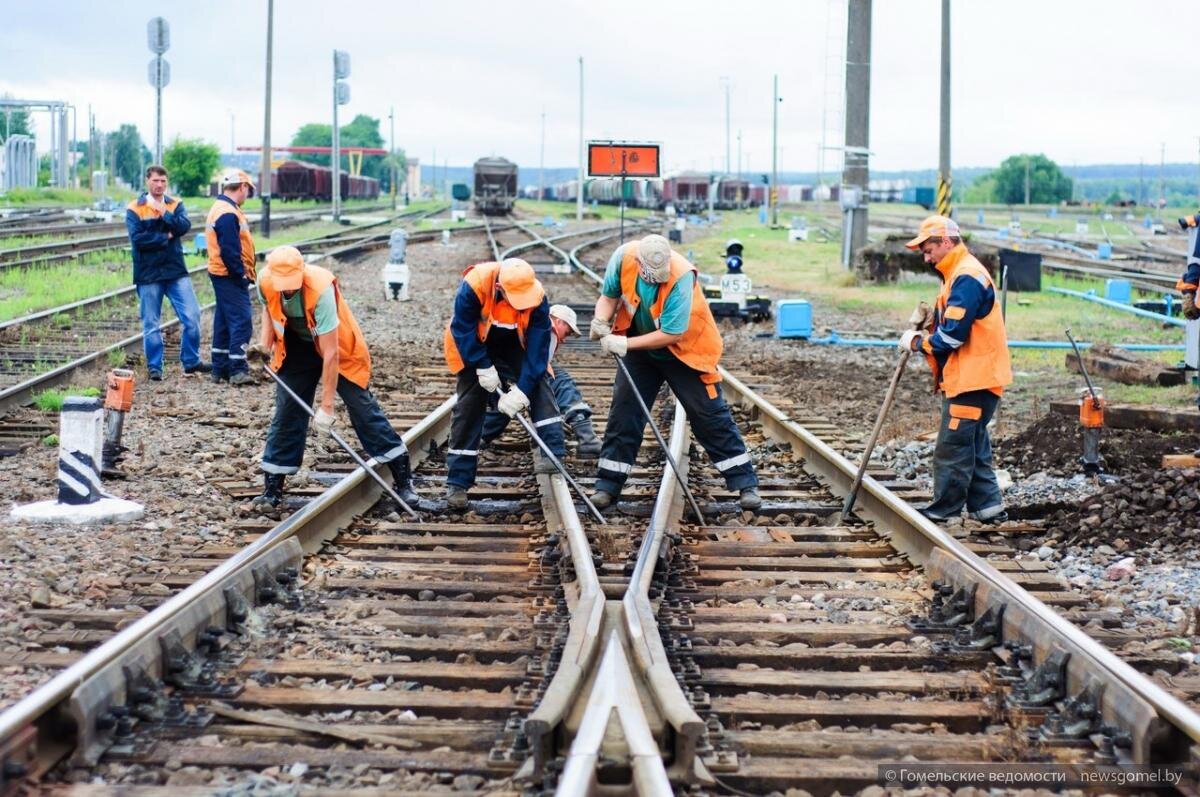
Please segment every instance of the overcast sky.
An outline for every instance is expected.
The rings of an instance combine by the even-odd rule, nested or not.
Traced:
[[[726,150],[724,75],[730,79],[733,169],[737,168],[739,129],[744,171],[766,171],[770,168],[772,75],[778,72],[780,170],[814,170],[825,118],[838,128],[829,144],[839,143],[843,86],[832,80],[827,102],[827,63],[840,70],[845,46],[845,0],[635,1],[556,0],[419,2],[279,0],[275,4],[273,143],[286,145],[300,124],[331,121],[331,49],[352,53],[351,101],[341,112],[384,117],[395,106],[396,144],[422,160],[464,165],[485,154],[504,155],[529,168],[538,166],[542,111],[546,111],[546,167],[575,166],[578,146],[578,56],[585,66],[585,135],[661,141],[668,169],[722,169]],[[1158,161],[1164,142],[1168,163],[1197,160],[1200,108],[1194,85],[1196,2],[1136,2],[1113,0],[952,0],[953,165],[992,166],[1012,153],[1040,150],[1067,167],[1074,163]],[[0,39],[0,92],[23,98],[67,100],[79,107],[79,136],[85,137],[88,104],[104,130],[133,121],[153,148],[155,94],[147,82],[146,20],[158,10],[170,22],[172,82],[164,92],[164,137],[201,137],[229,150],[231,110],[239,146],[262,142],[266,1],[244,0],[144,4],[42,0],[6,5]],[[871,167],[880,170],[933,168],[937,161],[940,0],[875,0],[872,32]],[[37,131],[45,136],[49,123],[39,114]]]

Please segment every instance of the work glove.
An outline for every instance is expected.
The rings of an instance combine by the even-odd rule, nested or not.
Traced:
[[[922,340],[922,332],[914,329],[905,331],[898,342],[897,348],[901,351],[916,351],[920,348]]]
[[[1196,300],[1196,292],[1185,292],[1181,295],[1183,296],[1182,311],[1185,318],[1189,320],[1193,320],[1200,319],[1200,307],[1197,307]]]
[[[317,408],[314,418],[314,423],[319,434],[328,434],[331,432],[336,420],[334,415],[325,411],[323,408]]]
[[[498,410],[511,418],[515,417],[520,412],[529,407],[529,398],[516,386],[512,386],[509,390],[501,395],[496,406]]]
[[[244,352],[248,362],[269,363],[272,358],[273,350],[259,343],[247,345]]]
[[[607,354],[613,354],[624,357],[628,349],[628,338],[623,335],[608,334],[601,338],[600,342],[603,352]]]
[[[490,367],[476,370],[477,377],[480,385],[486,392],[491,393],[496,391],[500,386],[500,379],[496,367],[492,366]]]
[[[594,341],[599,340],[612,333],[612,321],[593,317],[589,329],[589,338]]]
[[[909,322],[911,327],[918,330],[927,329],[932,321],[933,317],[932,309],[927,303],[922,301],[917,306],[910,317]]]

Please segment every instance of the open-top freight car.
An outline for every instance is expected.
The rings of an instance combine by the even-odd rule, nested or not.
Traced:
[[[509,213],[518,194],[517,178],[519,169],[516,164],[504,158],[498,157],[488,157],[477,160],[474,165],[474,201],[476,210],[488,215],[501,215]]]

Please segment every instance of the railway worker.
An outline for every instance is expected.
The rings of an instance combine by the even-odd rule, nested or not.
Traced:
[[[900,350],[923,351],[934,374],[935,389],[943,394],[941,418],[933,457],[934,493],[932,503],[920,510],[930,521],[939,522],[958,517],[965,505],[972,518],[993,524],[1008,519],[992,464],[992,450],[987,426],[994,414],[1005,386],[1013,381],[1004,321],[991,276],[962,242],[959,226],[950,218],[934,215],[922,221],[917,236],[905,245],[922,253],[925,262],[935,268],[943,282],[932,311],[922,306],[912,318],[922,329],[906,331],[899,341]]]
[[[419,501],[412,487],[410,459],[405,443],[389,422],[368,387],[371,367],[366,341],[331,271],[305,263],[296,247],[284,246],[272,250],[256,288],[262,303],[260,346],[270,357],[270,367],[303,400],[312,406],[319,381],[322,393],[313,419],[319,432],[328,432],[335,423],[333,400],[335,392],[342,398],[353,428],[368,455],[389,466],[397,493],[412,507]],[[277,384],[274,416],[270,425],[261,465],[264,475],[264,493],[253,501],[256,509],[273,509],[282,501],[284,476],[295,473],[301,465],[310,416]]]
[[[591,338],[600,341],[603,353],[622,356],[633,378],[634,386],[618,371],[592,500],[599,509],[614,504],[632,468],[641,443],[646,421],[632,391],[634,387],[651,408],[664,380],[685,408],[693,432],[723,477],[728,488],[738,493],[741,508],[754,511],[761,507],[757,478],[748,452],[720,390],[717,366],[723,347],[721,336],[696,278],[696,268],[671,248],[662,235],[650,235],[617,248],[609,260],[590,331]]]
[[[1200,212],[1177,219],[1181,227],[1188,235],[1186,266],[1184,272],[1176,287],[1182,292],[1182,314],[1189,320],[1200,319],[1200,308],[1196,301],[1197,291],[1200,286],[1200,219]],[[1195,455],[1200,457],[1200,450],[1196,450]],[[1200,395],[1196,401],[1200,406]]]
[[[528,407],[537,433],[557,458],[566,455],[561,419],[547,372],[553,336],[548,301],[532,267],[523,260],[511,258],[502,262],[487,262],[467,268],[456,296],[453,316],[444,334],[444,353],[449,370],[457,376],[457,402],[454,408],[447,460],[447,503],[452,510],[467,507],[467,490],[474,484],[484,418],[491,394],[502,390],[502,379],[511,385],[498,394],[497,409],[511,418]],[[538,449],[535,453],[535,472],[554,473],[555,467]]]
[[[595,459],[600,455],[601,443],[595,433],[592,421],[592,410],[583,397],[570,373],[562,365],[550,368],[552,389],[555,403],[566,424],[575,434],[578,444],[577,450],[580,458]],[[577,325],[577,314],[568,305],[556,304],[549,307],[552,334],[550,354],[550,361],[554,359],[557,349],[567,337],[581,335]],[[511,419],[496,409],[489,407],[486,413],[482,433],[482,446],[485,447],[500,436]]]
[[[216,300],[212,338],[212,378],[214,382],[226,381],[234,385],[251,384],[254,380],[249,373],[245,350],[252,336],[252,314],[248,288],[255,280],[255,250],[248,223],[241,207],[256,192],[250,176],[240,169],[227,169],[221,175],[219,181],[220,192],[208,214],[205,231],[208,257],[208,269]]]
[[[143,345],[149,380],[161,381],[163,373],[163,342],[159,327],[163,297],[167,298],[180,322],[182,330],[180,359],[185,374],[208,373],[212,367],[200,358],[200,309],[182,252],[182,239],[192,227],[182,201],[166,194],[168,172],[160,165],[150,165],[145,172],[147,190],[127,205],[126,224],[131,244],[134,282],[137,288],[143,333]]]

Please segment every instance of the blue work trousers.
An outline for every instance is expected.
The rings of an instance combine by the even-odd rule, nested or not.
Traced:
[[[218,276],[210,274],[216,301],[213,323],[212,342],[211,346],[213,375],[224,377],[248,370],[245,352],[253,331],[251,305],[246,281],[242,278],[231,276]]]
[[[651,410],[663,381],[667,383],[684,408],[694,436],[705,450],[730,489],[736,491],[757,486],[758,482],[750,457],[718,383],[702,381],[704,374],[691,368],[673,356],[662,360],[641,350],[629,352],[623,359],[634,381],[632,386],[620,370],[616,373],[613,399],[599,461],[596,489],[618,496],[636,460],[647,420],[636,399],[634,387]]]
[[[580,418],[591,418],[592,410],[583,398],[574,380],[566,369],[555,365],[554,374],[550,381],[555,403],[566,424],[571,425]],[[490,405],[486,411],[482,433],[482,438],[485,443],[490,443],[501,436],[511,419]]]
[[[370,391],[339,375],[336,389],[347,409],[353,428],[367,455],[381,462],[387,462],[407,453],[406,445],[386,417]],[[310,415],[277,384],[275,400],[275,413],[270,426],[261,465],[262,471],[275,474],[294,474],[302,462]],[[286,357],[278,372],[281,379],[309,406],[313,406],[316,388],[321,379],[323,363],[312,342],[303,340],[289,329],[285,333]]]
[[[975,520],[986,520],[1004,512],[1004,504],[992,464],[992,450],[987,425],[995,413],[1000,397],[988,390],[976,390],[943,400],[941,419],[933,457],[934,481],[933,501],[921,511],[929,518],[939,521],[960,516],[964,505]]]
[[[498,394],[488,394],[480,385],[474,368],[468,367],[459,372],[457,380],[457,400],[453,412],[450,442],[447,454],[447,485],[468,488],[475,483],[479,449],[486,411],[490,405],[494,409]],[[561,458],[565,456],[565,444],[561,416],[555,402],[550,376],[544,373],[530,398],[529,412],[536,432],[555,456]],[[489,353],[504,385],[516,384],[525,352],[518,347],[502,351],[498,347],[489,349]]]
[[[136,285],[142,326],[144,351],[148,370],[161,372],[163,368],[163,342],[160,327],[162,304],[165,295],[181,324],[181,347],[180,360],[185,368],[192,368],[200,363],[200,309],[190,276],[184,276],[176,279],[153,282]]]

